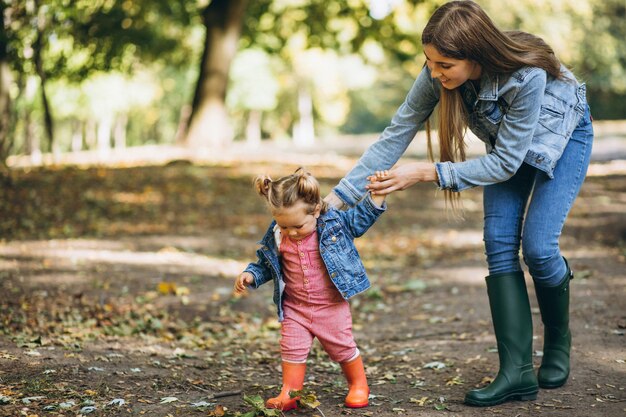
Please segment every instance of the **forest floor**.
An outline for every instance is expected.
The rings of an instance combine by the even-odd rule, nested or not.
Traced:
[[[271,216],[250,185],[255,174],[268,172],[275,177],[292,172],[301,161],[296,156],[287,163],[256,161],[195,164],[179,160],[160,166],[16,168],[1,186],[0,218],[0,416],[203,416],[272,415],[251,405],[256,395],[264,400],[276,394],[280,386],[279,326],[271,299],[272,283],[237,299],[231,292],[234,278],[251,260]],[[310,356],[305,387],[320,401],[319,407],[284,413],[295,416],[558,416],[626,416],[626,173],[608,170],[608,162],[595,162],[567,223],[560,244],[576,275],[571,284],[572,371],[568,383],[560,389],[540,390],[537,400],[476,409],[462,404],[465,391],[486,384],[497,372],[498,362],[484,281],[486,270],[483,252],[481,189],[464,192],[465,220],[456,220],[446,212],[442,195],[429,183],[389,196],[388,211],[357,244],[372,282],[372,288],[351,300],[355,337],[363,355],[371,390],[370,406],[356,411],[342,406],[347,389],[340,369],[316,343]],[[328,192],[355,158],[346,156],[328,163],[326,158],[304,160]],[[526,277],[533,312],[535,365],[540,363],[543,331],[530,278]]]

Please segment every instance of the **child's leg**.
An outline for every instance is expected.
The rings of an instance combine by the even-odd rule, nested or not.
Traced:
[[[356,358],[350,361],[341,363],[340,365],[348,383],[349,392],[345,399],[345,406],[351,408],[359,408],[368,406],[369,389],[361,355],[359,354]]]
[[[352,335],[352,319],[348,302],[343,302],[326,306],[317,312],[314,327],[314,334],[332,359],[340,363],[348,384],[349,392],[345,399],[345,407],[360,408],[368,405],[369,389],[361,356]]]
[[[281,337],[282,379],[283,383],[280,394],[276,397],[268,399],[266,403],[266,408],[273,408],[287,411],[297,407],[297,403],[298,397],[294,398],[290,398],[289,392],[293,390],[302,390],[306,368],[306,359],[310,350],[313,338],[311,332],[305,327],[297,321],[297,315],[287,314],[287,310],[281,328]]]

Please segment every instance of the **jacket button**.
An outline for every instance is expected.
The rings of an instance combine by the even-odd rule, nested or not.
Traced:
[[[332,272],[330,276],[331,278],[335,278],[337,276],[336,272]]]
[[[331,240],[334,242],[336,242],[337,238],[336,236],[332,236]]]

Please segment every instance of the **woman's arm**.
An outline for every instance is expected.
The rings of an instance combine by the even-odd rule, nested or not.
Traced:
[[[436,164],[440,187],[454,191],[460,191],[477,186],[484,186],[505,181],[512,177],[522,164],[530,147],[535,129],[539,120],[542,100],[547,80],[545,70],[535,69],[517,93],[503,117],[499,127],[493,150],[488,154],[481,157],[461,162],[444,162]]]
[[[431,114],[439,99],[439,90],[431,77],[428,68],[424,67],[414,83],[405,100],[392,119],[391,124],[384,130],[379,139],[370,146],[352,169],[333,190],[334,196],[328,196],[326,200],[334,206],[338,207],[337,199],[350,206],[354,206],[357,202],[363,198],[368,191],[365,187],[368,183],[367,177],[376,171],[390,169],[401,157],[419,129]]]

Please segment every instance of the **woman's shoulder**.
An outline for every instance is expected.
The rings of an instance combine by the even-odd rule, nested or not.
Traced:
[[[547,78],[547,72],[542,68],[531,66],[524,66],[510,74],[510,78],[522,83],[526,81],[535,77],[540,77]]]

